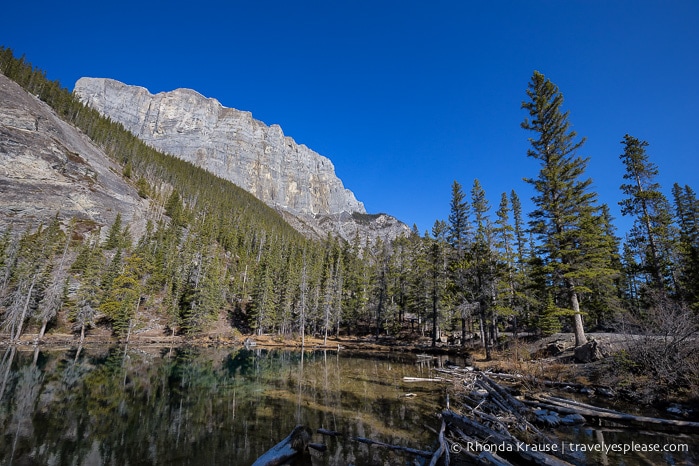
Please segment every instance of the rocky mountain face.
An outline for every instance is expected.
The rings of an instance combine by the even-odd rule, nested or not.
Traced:
[[[74,92],[83,102],[122,125],[152,147],[195,164],[238,185],[280,212],[292,226],[308,236],[323,237],[329,232],[350,240],[357,234],[374,242],[375,238],[391,239],[410,230],[406,225],[387,215],[366,215],[364,207],[336,176],[332,162],[327,158],[285,136],[278,125],[268,126],[252,117],[252,113],[224,107],[216,99],[206,98],[193,90],[181,89],[153,95],[144,87],[130,86],[114,80],[99,78],[81,78],[75,85]]]
[[[45,224],[57,214],[60,219],[76,218],[82,220],[82,227],[91,229],[112,224],[118,212],[131,226],[131,231],[137,234],[144,229],[148,202],[139,197],[136,190],[120,176],[120,169],[82,133],[59,118],[48,105],[28,93],[13,81],[0,74],[0,230],[11,225],[16,233]]]

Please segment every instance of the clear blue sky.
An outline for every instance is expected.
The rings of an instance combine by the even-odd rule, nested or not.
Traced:
[[[659,180],[669,198],[672,183],[688,184],[699,192],[699,1],[592,0],[400,1],[282,1],[260,0],[234,1],[156,2],[124,0],[117,2],[8,2],[4,7],[0,41],[71,90],[79,76],[106,77],[146,87],[153,93],[187,87],[219,100],[223,105],[249,111],[266,124],[279,124],[286,134],[332,160],[342,181],[372,213],[387,212],[425,232],[436,220],[448,217],[451,183],[457,179],[468,192],[475,177],[480,180],[495,211],[502,191],[516,190],[529,212],[532,188],[521,180],[538,174],[538,163],[526,156],[528,134],[519,127],[525,115],[520,106],[533,70],[539,70],[561,88],[574,130],[588,139],[581,153],[591,158],[588,171],[602,202],[609,203],[622,231],[627,228],[618,211],[623,170],[619,157],[622,137],[627,133],[649,142],[648,152],[661,171]]]

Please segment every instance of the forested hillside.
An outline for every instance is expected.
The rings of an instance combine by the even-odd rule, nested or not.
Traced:
[[[503,342],[502,332],[548,335],[563,330],[574,331],[578,346],[586,341],[586,331],[601,329],[659,333],[684,342],[696,333],[699,308],[699,203],[692,187],[674,184],[669,200],[657,182],[658,169],[646,151],[649,143],[630,135],[620,135],[620,163],[627,169],[618,194],[623,213],[633,219],[633,229],[623,238],[618,237],[608,206],[600,201],[586,172],[588,160],[577,153],[585,142],[572,131],[559,89],[543,75],[535,71],[526,89],[522,137],[532,142],[527,155],[539,163],[539,170],[527,179],[533,188],[535,210],[524,214],[517,192],[502,193],[497,206],[491,206],[477,178],[466,193],[460,182],[453,182],[449,219],[436,221],[431,231],[423,233],[414,228],[411,235],[368,247],[356,241],[348,243],[329,237],[323,242],[308,241],[293,230],[272,210],[237,187],[187,163],[152,150],[122,128],[82,105],[66,90],[7,49],[1,49],[0,70],[85,133],[122,167],[123,176],[156,206],[144,235],[135,238],[119,217],[106,234],[75,227],[81,220],[62,223],[48,218],[43,227],[30,231],[5,231],[0,242],[0,294],[3,300],[2,328],[15,341],[30,327],[39,333],[60,326],[64,314],[75,334],[83,334],[99,323],[107,324],[119,338],[148,325],[147,316],[158,316],[172,333],[197,335],[221,317],[243,332],[272,333],[287,336],[369,333],[389,336],[411,326],[437,346],[443,338],[466,346],[475,333],[488,353]],[[668,358],[677,363],[687,355],[673,342]]]

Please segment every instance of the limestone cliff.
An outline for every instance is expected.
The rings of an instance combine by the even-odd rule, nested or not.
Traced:
[[[25,91],[13,81],[0,73],[0,230],[12,225],[15,232],[21,232],[29,227],[34,228],[58,214],[61,219],[77,218],[85,221],[83,225],[92,228],[111,224],[118,213],[131,225],[132,231],[137,234],[144,228],[147,201],[140,198],[133,186],[124,181],[120,175],[120,169],[82,133],[59,118],[50,107]]]
[[[251,113],[224,107],[215,99],[207,98],[192,90],[180,89],[153,95],[144,87],[130,86],[114,80],[99,78],[81,78],[75,85],[74,92],[82,101],[125,127],[152,147],[191,162],[245,189],[266,203],[282,212],[289,223],[302,232],[311,236],[322,237],[329,231],[350,240],[356,233],[373,241],[376,237],[393,238],[408,231],[407,226],[389,216],[382,216],[383,222],[375,222],[380,216],[372,216],[369,222],[355,222],[352,213],[366,214],[364,207],[336,176],[332,162],[327,158],[285,136],[278,125],[269,126],[253,118]]]

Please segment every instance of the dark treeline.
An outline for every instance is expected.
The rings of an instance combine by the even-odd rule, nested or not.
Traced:
[[[68,91],[4,47],[0,51],[0,71],[51,106],[59,116],[78,127],[122,167],[123,174],[154,207],[146,231],[136,239],[120,216],[105,234],[77,219],[61,224],[57,218],[36,230],[23,232],[6,231],[0,240],[0,287],[2,328],[16,340],[29,326],[41,333],[60,324],[63,314],[78,335],[103,322],[119,337],[147,326],[151,315],[166,320],[172,332],[196,336],[222,316],[243,332],[323,336],[364,333],[394,335],[407,328],[431,338],[433,345],[447,338],[466,346],[476,335],[489,355],[501,340],[501,332],[551,334],[561,330],[574,331],[577,344],[584,344],[586,329],[619,330],[622,323],[638,330],[657,330],[661,313],[694,316],[699,308],[699,205],[692,187],[674,184],[670,202],[657,183],[658,168],[650,161],[645,140],[623,135],[619,158],[627,172],[619,182],[622,213],[634,219],[633,229],[623,238],[618,237],[607,205],[600,203],[585,172],[588,160],[578,154],[585,141],[571,131],[560,90],[542,74],[534,71],[522,107],[527,116],[521,127],[530,134],[528,156],[540,163],[538,174],[528,180],[534,189],[534,211],[524,215],[517,192],[502,193],[497,207],[489,205],[484,188],[476,178],[467,192],[459,182],[453,182],[449,219],[436,221],[431,231],[421,233],[414,227],[410,236],[365,245],[360,237],[348,243],[331,237],[321,241],[305,240],[268,207],[243,190],[192,165],[149,148],[122,127],[83,105]]]

